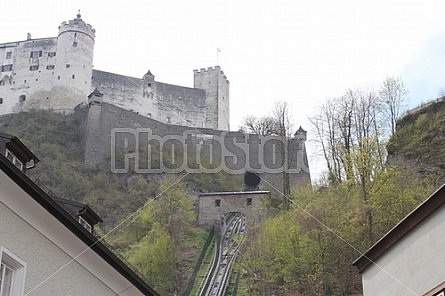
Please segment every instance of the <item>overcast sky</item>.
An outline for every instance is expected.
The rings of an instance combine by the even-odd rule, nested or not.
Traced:
[[[311,130],[307,117],[312,115],[316,106],[325,98],[339,96],[348,88],[379,85],[386,76],[399,76],[406,81],[410,94],[410,107],[437,97],[445,85],[445,1],[383,0],[318,1],[314,0],[252,1],[248,0],[146,1],[85,0],[73,1],[32,1],[16,0],[0,6],[1,25],[0,42],[25,40],[28,32],[35,38],[56,37],[59,23],[75,18],[79,8],[83,19],[96,29],[96,42],[94,52],[94,67],[97,69],[141,78],[150,68],[157,81],[193,87],[193,70],[219,64],[230,81],[230,102],[231,130],[237,130],[243,117],[250,114],[260,116],[268,114],[277,100],[285,100],[291,105],[294,124],[297,129],[300,124],[307,130]],[[318,174],[322,166],[313,162],[310,167],[313,173]],[[316,152],[314,147],[308,151],[311,162]],[[220,52],[217,60],[217,47]]]

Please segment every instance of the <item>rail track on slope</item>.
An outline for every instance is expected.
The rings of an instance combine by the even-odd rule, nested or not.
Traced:
[[[238,234],[243,235],[245,228],[246,217],[239,213],[230,213],[223,217],[223,225],[221,231],[221,237],[219,241],[215,239],[215,249],[213,259],[208,273],[202,286],[199,296],[222,296],[226,295],[228,284],[232,269],[232,264],[236,257],[239,246],[237,242],[233,240],[233,236]]]

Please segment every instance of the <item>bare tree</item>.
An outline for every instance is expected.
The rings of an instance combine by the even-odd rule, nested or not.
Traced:
[[[337,126],[338,125],[337,120],[338,110],[337,99],[327,99],[325,103],[320,106],[316,116],[309,118],[310,122],[315,126],[317,138],[322,148],[323,156],[326,162],[328,170],[328,181],[333,184],[341,183],[343,178],[342,165],[339,149],[338,140],[339,134]]]
[[[288,104],[284,101],[279,101],[275,103],[273,111],[273,118],[275,122],[276,128],[276,135],[280,138],[278,147],[279,147],[281,158],[281,164],[283,165],[282,176],[282,183],[283,205],[285,209],[289,209],[289,200],[291,196],[290,176],[288,170],[291,162],[290,155],[294,155],[293,151],[290,151],[289,140],[291,136],[292,126],[290,118],[290,113]]]
[[[277,143],[278,153],[280,156],[280,161],[283,169],[281,177],[283,201],[283,208],[289,208],[289,200],[291,192],[290,177],[288,170],[292,161],[296,161],[292,159],[294,154],[291,150],[295,148],[296,150],[296,145],[289,145],[289,141],[292,134],[292,126],[291,122],[290,109],[286,101],[277,101],[270,115],[259,118],[252,116],[245,117],[242,129],[252,133],[267,136],[277,136]]]
[[[404,110],[408,92],[403,82],[400,78],[387,77],[383,82],[380,88],[379,94],[383,104],[384,104],[385,108],[383,109],[383,113],[388,121],[390,122],[391,132],[391,136],[395,134],[396,128],[396,124],[397,120],[401,114]]]
[[[254,116],[248,116],[244,118],[243,123],[243,129],[254,134],[258,134],[264,136],[273,135],[277,133],[277,127],[276,122],[274,118],[270,116],[266,116],[258,118]]]

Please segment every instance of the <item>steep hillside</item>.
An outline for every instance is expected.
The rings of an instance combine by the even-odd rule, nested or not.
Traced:
[[[145,174],[115,174],[84,163],[81,145],[80,117],[75,114],[71,115],[65,115],[42,111],[34,111],[30,112],[0,116],[0,131],[18,136],[41,160],[35,168],[29,172],[32,177],[39,180],[39,184],[49,190],[53,195],[89,204],[104,220],[102,227],[105,230],[135,211],[139,208],[150,198],[154,197],[160,181],[165,175]],[[192,193],[218,191],[226,191],[238,189],[242,183],[240,176],[231,176],[223,173],[211,175],[189,174],[183,180],[188,183],[187,190]]]
[[[397,122],[397,133],[391,138],[387,147],[390,159],[402,159],[411,163],[417,167],[419,172],[436,175],[438,183],[445,181],[445,99],[442,98],[423,107],[411,111]]]
[[[77,114],[65,115],[42,111],[30,112],[0,116],[0,132],[9,133],[17,136],[40,158],[40,162],[28,174],[35,182],[51,195],[89,204],[105,221],[99,225],[103,234],[107,233],[125,220],[118,228],[105,237],[106,241],[119,253],[136,266],[141,273],[149,278],[148,282],[163,295],[171,294],[172,288],[182,291],[186,285],[192,269],[207,237],[207,231],[194,227],[195,216],[193,202],[198,192],[238,190],[243,182],[240,176],[232,176],[223,172],[209,175],[201,174],[176,175],[170,180],[166,174],[137,174],[133,172],[126,174],[114,174],[110,171],[105,171],[96,166],[85,164],[81,147],[81,119]],[[187,218],[180,219],[176,212],[161,215],[158,221],[151,216],[160,202],[167,198],[174,199],[180,197],[184,200],[175,209],[181,213],[187,212]],[[169,244],[174,256],[165,261],[164,255],[151,255],[142,260],[137,259],[141,252],[146,252],[147,246],[164,248],[165,244]],[[166,270],[172,270],[170,283],[164,277]],[[170,228],[175,225],[181,225],[179,233],[176,227],[174,233]],[[133,214],[145,204],[149,204],[134,216]],[[173,183],[166,188],[165,181]],[[174,182],[180,177],[184,178],[178,183]],[[144,264],[147,259],[152,260],[150,264]]]

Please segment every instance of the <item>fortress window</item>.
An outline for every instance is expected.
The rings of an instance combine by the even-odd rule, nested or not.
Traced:
[[[8,64],[10,65],[2,65],[1,70],[1,72],[7,72],[12,71],[12,64]]]
[[[0,98],[0,104],[3,104],[3,98]]]
[[[70,68],[70,64],[66,64],[66,68]]]
[[[47,70],[51,70],[55,68],[55,66],[53,65],[47,65],[46,68]]]
[[[30,54],[30,58],[35,58],[42,57],[42,51],[32,51]]]
[[[73,41],[73,47],[77,47],[78,45],[79,44],[75,41],[74,43]]]
[[[19,103],[24,103],[26,99],[26,95],[23,95],[19,96]]]
[[[166,121],[169,123],[171,122],[171,117],[167,117]]]
[[[10,51],[6,53],[6,59],[11,59],[12,57],[12,52]]]
[[[72,78],[73,79],[75,79],[75,75],[73,73]]]
[[[56,52],[48,52],[48,57],[55,57],[56,56]]]
[[[29,71],[34,71],[38,70],[39,66],[37,65],[31,65],[29,69],[31,70]]]
[[[153,85],[150,83],[148,83],[147,86],[150,87]]]
[[[220,207],[221,205],[221,200],[220,199],[216,199],[215,202],[215,207]]]
[[[152,114],[151,113],[147,113],[147,117],[151,118]]]
[[[247,198],[246,206],[247,205],[248,206],[252,206],[252,198]]]
[[[60,76],[59,75],[57,79],[60,80]]]

